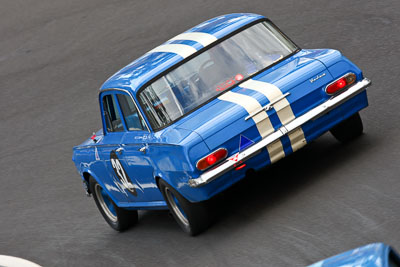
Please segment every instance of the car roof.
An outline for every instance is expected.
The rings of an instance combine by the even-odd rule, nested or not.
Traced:
[[[183,60],[204,47],[207,46],[240,28],[254,21],[265,18],[266,17],[260,15],[247,13],[236,13],[234,14],[229,14],[217,17],[204,22],[194,27],[183,33],[176,36],[159,46],[151,50],[139,58],[135,60],[120,70],[112,76],[101,86],[100,90],[115,88],[130,90],[135,94],[143,85],[167,69]]]

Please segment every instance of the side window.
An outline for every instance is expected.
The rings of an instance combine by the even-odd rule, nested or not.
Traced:
[[[103,110],[106,123],[106,127],[108,132],[119,132],[124,131],[124,129],[118,109],[115,99],[115,95],[107,95],[103,97]]]
[[[117,94],[118,99],[123,115],[126,125],[129,131],[142,130],[144,130],[144,123],[139,115],[135,105],[134,104],[131,97],[127,95],[123,94]]]

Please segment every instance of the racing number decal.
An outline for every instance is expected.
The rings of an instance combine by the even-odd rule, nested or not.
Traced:
[[[135,196],[137,196],[137,192],[132,182],[127,173],[123,167],[115,151],[113,149],[110,154],[110,157],[111,165],[116,175],[116,176],[120,181],[123,187],[126,189]]]

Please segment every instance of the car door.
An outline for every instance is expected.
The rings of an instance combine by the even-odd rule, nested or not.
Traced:
[[[125,187],[127,184],[124,179],[123,169],[120,163],[118,166],[118,157],[117,155],[121,148],[121,140],[126,132],[117,103],[117,100],[113,91],[105,91],[100,96],[100,103],[102,114],[104,137],[96,144],[96,157],[103,162],[105,168],[103,172],[98,174],[99,178],[103,184],[105,188],[110,194],[112,198],[118,202],[127,202],[129,199]]]
[[[127,92],[119,92],[116,94],[124,123],[127,130],[121,141],[121,147],[119,156],[126,171],[126,174],[135,186],[135,192],[133,192],[128,196],[131,201],[144,202],[149,202],[162,201],[163,198],[155,182],[154,175],[154,164],[150,155],[155,151],[150,148],[148,141],[151,139],[152,134],[146,124],[142,116],[138,110],[133,98]]]

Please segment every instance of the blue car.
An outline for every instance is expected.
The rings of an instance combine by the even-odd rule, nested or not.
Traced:
[[[368,244],[368,245],[351,250],[332,257],[318,262],[313,264],[307,267],[400,267],[400,257],[398,253],[391,247],[385,244],[381,243]]]
[[[211,223],[205,201],[228,188],[245,177],[247,172],[261,169],[296,151],[329,130],[340,142],[347,142],[363,133],[363,125],[358,112],[368,106],[366,90],[371,81],[364,77],[361,70],[338,51],[330,49],[301,49],[264,16],[253,14],[230,14],[214,18],[170,39],[120,70],[106,81],[100,89],[99,100],[103,128],[73,150],[73,160],[89,195],[93,195],[100,212],[111,227],[119,231],[126,230],[138,220],[137,210],[168,209],[184,231],[191,235],[199,234]]]

